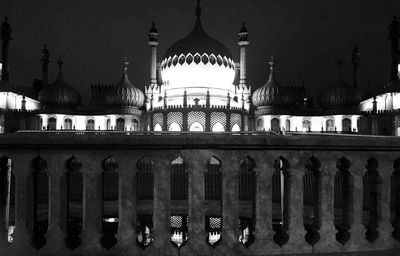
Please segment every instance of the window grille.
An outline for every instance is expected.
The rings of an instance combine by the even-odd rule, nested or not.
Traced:
[[[222,112],[212,112],[210,116],[210,123],[211,127],[214,127],[215,124],[220,123],[223,125],[224,129],[226,129],[226,114]]]
[[[237,124],[241,130],[242,124],[241,119],[241,115],[239,114],[233,113],[232,115],[231,113],[230,126],[230,127],[234,127],[235,124]]]
[[[205,125],[205,113],[203,112],[197,111],[193,111],[188,113],[188,126],[189,128],[192,124],[196,122],[201,124],[204,129]]]

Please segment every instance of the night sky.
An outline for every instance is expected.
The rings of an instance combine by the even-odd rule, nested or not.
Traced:
[[[360,88],[365,91],[369,82],[373,85],[384,85],[390,77],[390,42],[388,38],[388,27],[394,14],[400,17],[400,0],[305,0],[301,1],[283,0],[202,0],[203,13],[202,18],[203,25],[208,34],[225,44],[238,62],[239,49],[237,43],[237,33],[244,19],[250,34],[248,52],[248,84],[252,86],[252,90],[264,84],[268,74],[268,60],[271,54],[275,55],[277,79],[282,86],[299,85],[304,81],[309,95],[317,95],[318,91],[331,85],[336,79],[336,63],[338,59],[343,60],[343,77],[351,85],[351,52],[356,42],[359,46],[362,60],[360,68]],[[127,56],[131,64],[128,71],[132,83],[142,89],[149,83],[149,70],[150,50],[147,44],[147,33],[154,18],[159,34],[158,61],[160,61],[169,46],[189,33],[195,22],[195,0],[102,1],[82,0],[57,1],[53,0],[0,0],[0,13],[2,21],[6,13],[13,29],[10,53],[10,80],[30,87],[34,78],[41,78],[41,49],[46,41],[51,55],[49,82],[53,82],[57,73],[56,60],[60,54],[65,60],[64,75],[67,82],[79,90],[85,100],[89,99],[90,85],[98,83],[116,84],[121,78],[123,57]]]

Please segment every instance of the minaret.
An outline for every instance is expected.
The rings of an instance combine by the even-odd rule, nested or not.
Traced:
[[[12,30],[6,16],[4,21],[1,26],[1,33],[0,37],[2,40],[2,69],[1,80],[5,81],[9,81],[8,61],[8,57],[9,43],[12,40],[11,35]]]
[[[154,89],[157,85],[157,75],[156,77],[157,69],[157,54],[158,36],[158,32],[156,28],[155,29],[155,24],[153,20],[152,25],[150,29],[148,34],[149,38],[148,44],[151,48],[151,54],[150,73],[150,89]]]
[[[247,87],[246,86],[246,49],[247,45],[249,45],[247,28],[245,26],[245,22],[243,22],[242,26],[238,34],[239,38],[238,44],[240,47],[240,80],[239,84],[241,88]]]
[[[355,44],[355,45],[352,52],[352,57],[351,61],[353,65],[353,84],[354,88],[358,88],[358,76],[359,70],[360,56],[360,52],[357,44]]]
[[[41,60],[42,64],[42,80],[43,86],[46,86],[48,83],[48,63],[50,62],[49,59],[49,52],[45,43],[44,46],[42,50],[42,56]]]
[[[391,70],[391,81],[399,80],[398,75],[398,67],[400,59],[399,55],[400,55],[399,51],[400,27],[399,23],[396,16],[394,16],[389,28],[390,33],[388,38],[391,40],[391,55],[392,59]]]

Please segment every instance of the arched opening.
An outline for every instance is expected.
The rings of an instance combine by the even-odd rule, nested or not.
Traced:
[[[285,127],[286,131],[290,131],[290,124],[291,124],[289,119],[287,119],[286,122],[286,129]]]
[[[64,129],[67,130],[71,130],[72,128],[72,120],[68,118],[67,117],[64,121]]]
[[[328,119],[326,122],[326,131],[329,132],[333,132],[335,131],[334,122],[332,119]]]
[[[241,130],[239,125],[237,124],[235,124],[233,125],[231,130],[233,131],[231,132],[240,132]]]
[[[123,118],[118,118],[116,121],[116,130],[119,131],[124,131],[125,129],[125,119]]]
[[[288,222],[289,194],[289,174],[287,170],[288,166],[287,160],[282,157],[280,157],[273,162],[275,170],[272,177],[272,223],[275,234],[273,238],[275,243],[282,246],[288,241],[289,237],[287,233],[289,228]]]
[[[149,205],[153,205],[154,193],[154,179],[153,162],[146,157],[142,157],[137,163],[136,181],[137,197],[137,226],[136,230],[137,235],[136,240],[140,247],[145,248],[149,246],[153,241],[153,207],[148,207]]]
[[[95,123],[93,119],[89,119],[87,122],[87,124],[86,129],[89,130],[95,130]]]
[[[198,132],[204,131],[204,127],[198,122],[195,122],[190,126],[189,131]]]
[[[180,125],[178,123],[174,122],[169,126],[168,131],[180,131],[182,130]]]
[[[218,122],[214,124],[212,128],[212,132],[224,132],[225,130],[224,126],[220,123]]]
[[[154,129],[152,130],[159,132],[163,131],[162,130],[162,129],[161,125],[157,123],[154,127]]]
[[[208,162],[207,166],[207,170],[205,174],[205,197],[206,203],[210,206],[206,208],[205,219],[205,229],[207,233],[207,243],[214,248],[218,245],[221,240],[222,224],[222,174],[220,170],[222,164],[221,164],[220,160],[213,156]]]
[[[303,120],[302,127],[303,128],[303,132],[310,132],[311,130],[311,121],[307,120]]]
[[[135,131],[139,131],[139,123],[137,119],[133,119],[132,122],[132,130]]]
[[[342,121],[342,132],[348,133],[351,132],[351,120],[348,118],[344,118]]]
[[[171,213],[170,218],[170,229],[171,243],[179,249],[187,243],[188,237],[188,173],[184,159],[180,156],[171,162],[171,199],[174,203],[170,208]]]
[[[263,118],[262,120],[261,118],[257,120],[257,131],[263,131],[264,129],[264,123]]]
[[[52,117],[51,116],[48,120],[48,125],[47,129],[50,130],[56,130],[57,128],[56,126],[57,122],[56,118]]]
[[[111,130],[111,120],[109,119],[107,119],[106,124],[106,128],[107,130]]]
[[[320,161],[313,156],[306,162],[306,172],[303,177],[303,221],[304,227],[307,232],[305,236],[305,240],[311,245],[313,246],[319,241],[320,237],[319,231],[320,227],[320,210],[321,178],[320,180],[321,175],[319,170],[321,166]]]
[[[280,120],[278,118],[274,118],[272,119],[271,120],[271,131],[279,133],[277,132],[280,132]]]

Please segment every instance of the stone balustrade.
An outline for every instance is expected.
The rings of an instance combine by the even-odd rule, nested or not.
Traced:
[[[114,135],[85,133],[78,135],[32,132],[0,136],[0,157],[11,160],[11,165],[1,165],[3,174],[11,172],[16,186],[7,186],[2,174],[1,218],[0,255],[20,255],[290,255],[317,254],[342,255],[398,255],[400,251],[399,235],[400,229],[400,199],[399,195],[400,185],[397,181],[396,171],[400,172],[400,139],[392,137],[297,135],[286,136],[254,134],[240,135],[187,133],[175,136],[155,135],[136,135],[119,137]],[[171,241],[171,162],[179,156],[184,159],[188,177],[187,213],[188,217],[187,243],[178,249]],[[151,231],[152,242],[149,246],[143,247],[137,243],[139,221],[137,217],[138,202],[137,195],[137,181],[138,161],[144,157],[153,164],[154,178],[153,217]],[[205,215],[205,175],[208,161],[213,157],[220,161],[222,174],[221,233],[211,233],[212,240],[221,237],[221,241],[213,247],[206,242]],[[79,235],[80,243],[76,248],[71,249],[66,240],[68,233],[67,222],[69,199],[66,189],[66,174],[71,171],[68,162],[72,156],[79,166],[76,170],[82,174],[83,182],[82,205],[75,206],[82,211],[82,229]],[[242,231],[238,224],[243,201],[239,200],[239,180],[244,158],[249,158],[254,163],[255,185],[254,206],[251,210],[254,224],[248,231],[254,235],[254,242],[244,245],[238,241]],[[105,171],[104,162],[108,158],[119,178],[116,184],[118,193],[116,222],[118,229],[115,235],[116,243],[108,249],[104,240],[104,209],[106,200],[113,200],[103,194]],[[279,220],[286,223],[288,239],[280,244],[276,242],[273,226],[276,222],[272,190],[274,185],[272,181],[274,171],[279,171],[274,163],[278,159],[284,159],[288,187],[284,196],[288,200],[287,217]],[[48,210],[41,208],[40,217],[47,216],[48,227],[44,235],[45,244],[39,247],[33,240],[35,229],[35,214],[34,175],[36,168],[33,161],[39,157],[47,164],[41,167],[48,177],[48,188]],[[348,216],[350,237],[339,243],[335,225],[336,175],[345,167],[350,175]],[[305,204],[306,184],[305,174],[309,172],[314,173],[319,186],[312,205],[314,215],[310,217],[318,224],[313,226],[318,234],[315,243],[306,242],[306,235],[310,228],[304,225],[304,219],[310,206]],[[8,202],[2,188],[14,190],[11,195],[16,201]],[[11,235],[13,242],[7,242],[7,228],[11,224],[16,227]],[[368,177],[375,177],[376,171],[379,177],[375,183],[368,182]],[[8,208],[12,213],[5,214],[7,204],[13,206]],[[369,199],[365,201],[366,191],[371,191]],[[377,226],[373,226],[375,209]],[[374,237],[371,233],[375,228],[378,235]],[[375,197],[377,205],[369,204]],[[349,164],[343,167],[343,158]],[[318,166],[309,167],[318,162]]]

